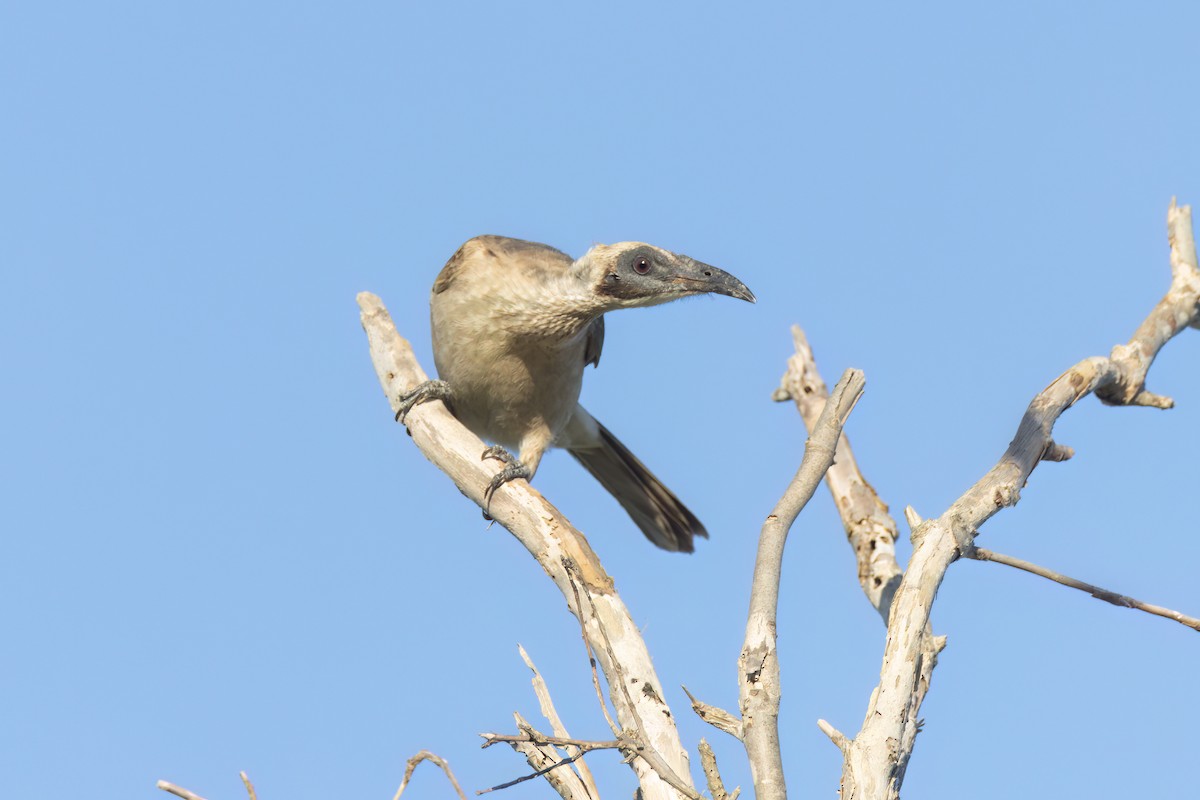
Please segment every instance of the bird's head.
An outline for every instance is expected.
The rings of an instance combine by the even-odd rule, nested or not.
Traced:
[[[752,292],[737,278],[723,270],[645,243],[623,242],[615,244],[594,246],[576,265],[584,271],[596,295],[604,300],[606,305],[614,309],[651,306],[688,296],[710,293],[726,295],[753,303],[756,299]]]

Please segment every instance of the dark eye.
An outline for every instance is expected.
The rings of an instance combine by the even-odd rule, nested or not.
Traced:
[[[647,274],[651,268],[651,262],[646,256],[638,256],[633,260],[632,264],[634,271],[641,275]]]

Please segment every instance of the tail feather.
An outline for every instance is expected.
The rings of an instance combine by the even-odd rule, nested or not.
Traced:
[[[694,552],[693,537],[698,536],[707,538],[708,534],[703,525],[663,483],[652,474],[646,466],[602,425],[596,422],[599,434],[597,445],[584,448],[569,449],[570,454],[589,471],[617,500],[650,541],[665,551]]]

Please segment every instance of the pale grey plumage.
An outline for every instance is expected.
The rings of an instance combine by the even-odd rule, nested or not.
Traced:
[[[652,473],[578,403],[585,366],[599,364],[604,335],[604,313],[620,308],[654,305],[690,295],[714,291],[753,302],[754,297],[740,281],[721,270],[646,244],[630,242],[595,247],[578,261],[550,246],[497,236],[480,236],[466,242],[449,260],[435,282],[430,300],[434,356],[441,382],[436,390],[427,385],[406,397],[399,419],[415,403],[434,395],[446,399],[456,417],[478,435],[519,453],[519,464],[510,464],[494,481],[487,495],[503,482],[518,477],[532,478],[549,446],[565,447],[612,494],[651,541],[666,550],[693,551],[692,537],[708,536],[702,524]]]

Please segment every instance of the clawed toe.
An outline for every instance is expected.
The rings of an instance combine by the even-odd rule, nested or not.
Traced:
[[[492,478],[484,492],[485,506],[483,514],[485,519],[491,520],[490,511],[490,505],[492,498],[497,490],[506,483],[519,479],[529,480],[533,474],[531,470],[505,449],[499,446],[493,446],[486,449],[481,456],[481,460],[494,458],[505,463],[505,467]]]
[[[404,424],[407,416],[416,405],[433,400],[440,400],[449,405],[452,394],[449,384],[442,380],[429,380],[420,384],[411,391],[399,397],[397,401],[398,409],[395,415],[395,420]]]
[[[484,450],[481,456],[481,461],[491,459],[495,459],[501,461],[506,464],[520,463],[517,458],[500,445],[492,445]]]

